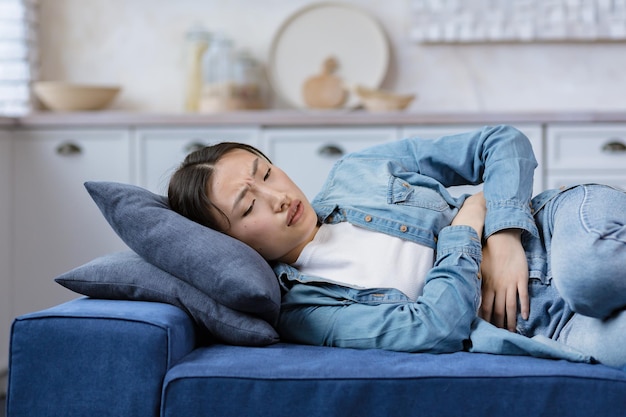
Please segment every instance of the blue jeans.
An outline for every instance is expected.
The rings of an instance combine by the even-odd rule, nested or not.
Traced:
[[[549,211],[544,217],[551,241],[546,243],[552,276],[551,284],[565,304],[561,315],[556,315],[558,324],[551,326],[558,330],[552,336],[558,341],[594,357],[601,362],[611,366],[622,367],[626,365],[626,193],[606,186],[596,185],[585,185],[576,187],[559,195],[544,208]]]

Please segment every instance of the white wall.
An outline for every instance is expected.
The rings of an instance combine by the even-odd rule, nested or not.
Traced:
[[[314,0],[40,0],[41,36],[41,78],[104,83],[119,83],[125,89],[113,107],[120,109],[165,112],[176,112],[182,109],[184,32],[195,22],[201,22],[212,30],[223,30],[233,37],[238,46],[249,48],[258,59],[266,60],[274,34],[285,18]],[[393,52],[393,62],[383,87],[399,92],[415,92],[419,97],[410,108],[415,111],[495,111],[626,110],[626,43],[550,44],[544,43],[453,45],[421,45],[409,41],[410,9],[409,0],[342,0],[346,3],[356,4],[376,17],[383,25],[389,37]]]

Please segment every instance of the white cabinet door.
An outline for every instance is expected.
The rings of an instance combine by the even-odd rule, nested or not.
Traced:
[[[375,128],[334,128],[268,129],[263,132],[264,149],[272,162],[286,172],[290,177],[302,190],[309,199],[313,198],[320,190],[333,164],[344,154],[362,149],[383,142],[398,140],[398,130],[394,127],[377,127]]]
[[[524,133],[528,138],[532,145],[534,153],[538,163],[534,178],[533,196],[537,194],[545,189],[545,175],[543,149],[543,130],[541,125],[533,124],[516,124],[515,127]],[[484,125],[476,125],[422,126],[406,126],[402,131],[402,137],[410,137],[417,136],[426,139],[434,139],[442,136],[467,132],[481,128]],[[469,186],[461,186],[459,187],[450,187],[450,190],[453,195],[458,195],[464,193],[472,193],[483,188],[480,186],[475,187]]]
[[[12,274],[11,261],[11,214],[12,170],[11,143],[8,131],[0,130],[0,380],[2,377],[3,371],[7,369],[8,363],[8,352],[10,327],[12,319],[11,278]]]
[[[17,315],[49,307],[78,296],[54,282],[53,278],[62,273],[104,254],[127,249],[105,220],[83,186],[86,180],[100,180],[130,182],[130,158],[128,133],[123,130],[28,130],[16,132],[13,142],[15,191],[13,208],[14,228],[13,314]]]
[[[258,147],[258,129],[250,128],[220,128],[186,129],[176,128],[164,129],[139,129],[135,133],[139,163],[137,165],[137,178],[140,185],[156,193],[166,195],[170,176],[180,164],[188,153],[203,146],[226,141],[241,142]]]

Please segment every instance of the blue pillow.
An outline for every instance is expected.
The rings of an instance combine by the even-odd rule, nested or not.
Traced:
[[[196,323],[204,341],[219,341],[235,345],[256,346],[263,346],[278,342],[279,338],[274,328],[266,321],[251,314],[239,312],[223,306],[201,291],[151,264],[132,251],[127,251],[103,256],[54,278],[56,282],[71,290],[81,294],[96,298],[161,302],[174,305],[184,310]]]
[[[85,186],[107,220],[114,230],[129,247],[147,261],[201,291],[220,304],[233,310],[256,315],[276,325],[280,308],[280,288],[276,277],[268,263],[251,247],[229,236],[196,223],[169,209],[166,197],[157,195],[141,187],[113,182],[86,182]]]

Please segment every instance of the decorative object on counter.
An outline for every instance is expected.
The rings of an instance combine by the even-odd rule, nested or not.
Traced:
[[[397,111],[406,109],[415,98],[415,94],[402,95],[389,92],[384,90],[376,89],[372,89],[359,85],[355,86],[355,92],[365,109],[369,111],[379,112],[380,111]]]
[[[279,28],[273,39],[268,64],[271,85],[278,96],[288,104],[297,108],[308,108],[302,93],[302,86],[311,75],[312,68],[317,68],[328,56],[333,56],[342,64],[336,74],[348,85],[362,84],[376,88],[380,86],[387,73],[390,55],[388,41],[380,24],[371,16],[360,9],[348,4],[323,2],[307,6],[290,16]],[[350,95],[342,107],[351,108],[358,104],[358,97]]]
[[[253,110],[265,108],[265,101],[263,85],[264,76],[261,66],[247,50],[235,51],[232,40],[222,34],[217,34],[202,61],[203,73],[203,81],[199,107],[199,111],[204,113],[241,110]]]
[[[198,112],[202,85],[202,60],[209,46],[211,39],[211,35],[209,31],[200,24],[196,22],[185,35],[187,47],[186,56],[185,104],[185,111],[192,112]]]
[[[33,108],[33,99],[29,85],[38,78],[38,38],[37,34],[38,6],[36,1],[28,0],[1,0],[0,5],[0,115],[11,116],[20,116],[29,113]]]
[[[348,96],[348,91],[344,88],[343,81],[339,77],[334,74],[337,69],[339,64],[334,57],[329,57],[324,60],[322,66],[321,73],[305,80],[302,89],[303,100],[308,107],[316,109],[326,109],[339,108],[343,106]]]
[[[109,106],[119,93],[121,88],[117,86],[109,86],[78,84],[56,81],[36,82],[33,88],[37,97],[47,109],[54,111],[81,111],[100,110]]]

